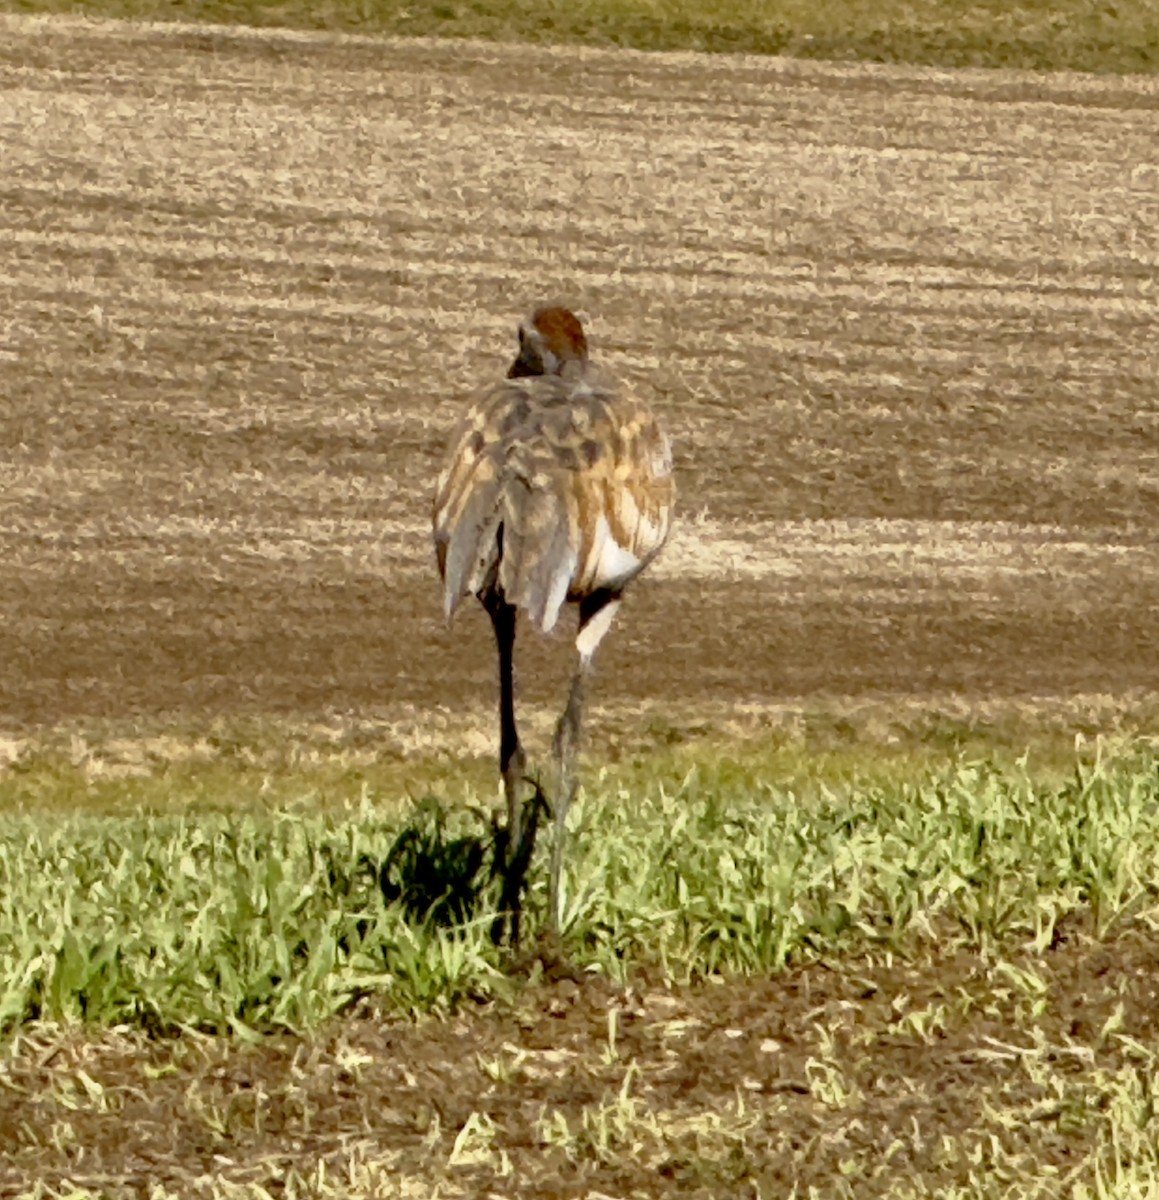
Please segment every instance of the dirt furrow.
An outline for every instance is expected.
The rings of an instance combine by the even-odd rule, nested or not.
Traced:
[[[0,553],[9,569],[0,578],[0,709],[11,724],[167,712],[352,710],[388,703],[473,708],[492,686],[489,637],[475,615],[450,632],[443,627],[425,532],[431,479],[461,398],[504,368],[515,320],[532,300],[561,295],[586,313],[597,350],[664,413],[675,437],[683,524],[618,629],[599,686],[611,706],[700,693],[714,706],[815,696],[1115,696],[1154,690],[1159,664],[1151,616],[1159,599],[1159,424],[1153,391],[1159,372],[1159,164],[1154,136],[1156,81],[934,71],[750,59],[474,46],[3,18],[0,74]],[[528,645],[525,688],[546,695],[563,650]]]

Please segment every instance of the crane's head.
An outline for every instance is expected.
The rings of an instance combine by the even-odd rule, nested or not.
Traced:
[[[580,321],[568,308],[555,305],[538,307],[519,327],[519,353],[507,372],[508,378],[562,374],[566,365],[570,362],[585,364],[588,356],[586,338]]]

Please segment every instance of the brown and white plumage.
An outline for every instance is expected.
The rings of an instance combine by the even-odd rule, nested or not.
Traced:
[[[663,545],[670,525],[673,491],[670,453],[667,442],[647,408],[582,375],[577,379],[553,376],[508,381],[479,395],[456,436],[448,466],[440,479],[433,520],[447,615],[452,614],[464,596],[495,588],[546,632],[554,627],[562,605],[604,588],[620,590],[647,565]]]
[[[557,835],[552,865],[552,917],[557,918],[559,851],[571,791],[572,754],[579,730],[583,680],[625,588],[661,550],[670,529],[674,497],[671,451],[667,438],[645,403],[625,392],[590,362],[583,328],[572,312],[556,305],[537,308],[519,327],[520,350],[505,379],[477,394],[452,439],[447,463],[438,480],[433,511],[434,539],[448,617],[468,594],[478,596],[493,618],[500,655],[501,709],[501,763],[507,795],[510,840],[519,843],[520,811],[515,795],[524,758],[515,733],[511,658],[516,610],[521,610],[544,632],[553,629],[565,602],[579,605],[578,667],[567,707],[555,734],[561,793],[556,798]]]

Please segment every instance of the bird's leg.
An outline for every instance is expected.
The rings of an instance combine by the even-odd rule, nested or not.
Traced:
[[[549,925],[551,933],[558,937],[561,931],[561,918],[560,881],[567,815],[577,788],[574,768],[576,747],[581,730],[583,701],[587,677],[591,669],[591,657],[581,655],[573,676],[566,706],[556,726],[553,748],[556,764],[556,787],[554,801],[555,834],[552,846],[549,882]]]
[[[508,832],[511,839],[511,855],[515,853],[521,838],[522,809],[520,804],[519,787],[526,768],[526,758],[518,737],[514,707],[514,651],[516,608],[499,599],[497,610],[492,615],[499,652],[500,698],[500,767],[508,810]]]
[[[549,882],[549,929],[558,941],[561,931],[562,917],[560,895],[560,882],[568,811],[576,793],[575,756],[581,730],[586,684],[591,671],[595,651],[610,626],[620,601],[619,595],[610,591],[599,591],[581,601],[579,626],[576,643],[579,659],[572,680],[567,702],[556,728],[553,746],[557,772],[557,786],[554,804],[555,834],[552,847]]]
[[[483,602],[492,620],[499,656],[500,708],[500,768],[507,806],[506,842],[503,866],[504,883],[502,900],[503,910],[509,914],[512,944],[518,943],[522,882],[521,873],[515,870],[520,857],[523,837],[520,785],[526,769],[526,758],[517,734],[514,707],[514,647],[517,610],[493,592],[483,596]],[[500,938],[502,921],[500,917]]]

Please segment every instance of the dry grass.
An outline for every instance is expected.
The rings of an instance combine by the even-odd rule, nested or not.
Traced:
[[[1148,0],[1121,0],[1111,6],[1095,0],[980,0],[696,0],[592,0],[564,5],[557,0],[521,0],[517,3],[442,0],[419,5],[396,0],[6,0],[17,11],[85,13],[97,17],[123,17],[419,36],[465,37],[542,44],[575,43],[654,50],[686,50],[791,55],[804,58],[919,63],[951,67],[993,67],[1110,72],[1149,72],[1159,64],[1159,20]]]

